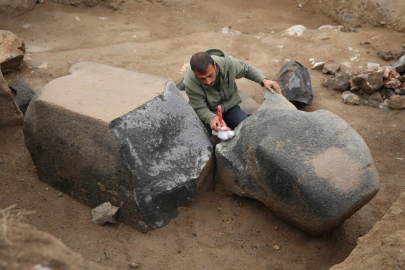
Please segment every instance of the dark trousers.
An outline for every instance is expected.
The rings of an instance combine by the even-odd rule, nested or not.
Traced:
[[[246,113],[245,112],[241,110],[239,105],[237,105],[229,110],[225,113],[223,113],[223,119],[228,127],[229,127],[233,130],[244,120],[248,117]],[[209,124],[205,124],[206,127],[209,134],[212,135],[212,130]]]

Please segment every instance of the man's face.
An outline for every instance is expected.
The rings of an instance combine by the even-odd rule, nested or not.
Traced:
[[[194,71],[194,72],[199,80],[199,81],[205,85],[210,86],[210,87],[214,85],[216,79],[217,73],[217,66],[215,62],[214,61],[214,65],[210,64],[207,68],[205,73],[200,73],[196,71]]]

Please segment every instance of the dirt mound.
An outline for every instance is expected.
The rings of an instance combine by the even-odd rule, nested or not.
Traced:
[[[89,269],[102,270],[107,268],[100,266],[95,263],[87,261],[80,255],[67,248],[61,241],[47,233],[40,231],[29,225],[16,221],[16,218],[22,218],[21,211],[15,211],[12,215],[9,210],[2,210],[0,213],[0,224],[2,225],[0,231],[0,268],[4,270],[19,269],[19,270],[30,269],[41,269],[45,270],[50,268],[54,270],[85,269]]]
[[[367,235],[358,239],[358,243],[357,246],[346,260],[342,263],[331,268],[331,270],[366,269],[403,269],[405,262],[405,232],[404,228],[405,220],[405,193],[403,193],[396,202],[395,202],[384,216],[381,221],[377,222]]]
[[[402,32],[405,32],[405,16],[403,12],[405,9],[405,2],[402,0],[375,0],[365,1],[361,0],[343,1],[328,1],[308,0],[303,3],[305,10],[327,15],[335,20],[340,24],[354,27],[358,27],[362,24],[385,27]]]

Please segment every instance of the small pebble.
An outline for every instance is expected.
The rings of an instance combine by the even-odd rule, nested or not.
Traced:
[[[178,250],[179,255],[181,252],[181,250]]]
[[[191,235],[195,237],[198,235],[195,233],[195,232]]]
[[[281,248],[277,245],[274,245],[273,248],[273,250],[279,250]]]
[[[60,197],[64,196],[63,195],[63,193],[61,192],[57,195]]]
[[[136,263],[132,263],[131,265],[130,263],[130,268],[133,269],[137,269],[138,268],[138,264]]]
[[[101,261],[101,259],[97,259],[94,261],[100,263]]]
[[[278,226],[274,226],[274,230],[279,230],[279,227]]]

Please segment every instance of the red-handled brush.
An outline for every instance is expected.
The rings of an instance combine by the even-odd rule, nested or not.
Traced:
[[[235,132],[233,131],[223,123],[222,118],[222,107],[220,106],[218,106],[218,119],[220,123],[221,127],[220,125],[217,135],[218,138],[225,141],[230,139],[234,137],[235,136]]]

